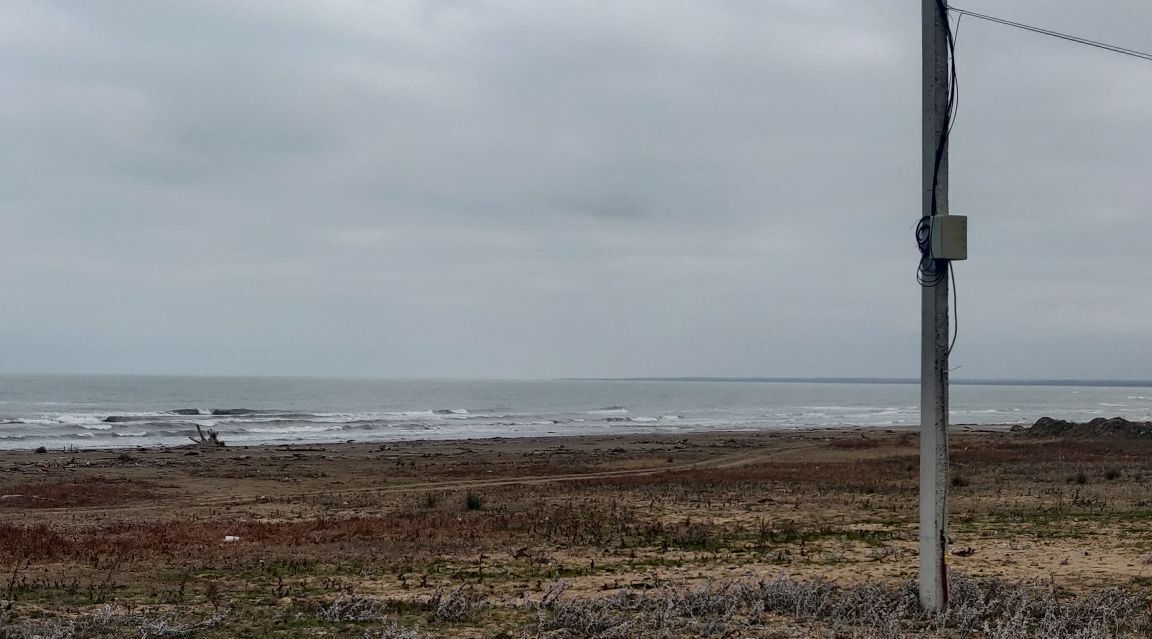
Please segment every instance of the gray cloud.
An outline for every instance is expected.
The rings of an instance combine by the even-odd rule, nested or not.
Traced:
[[[401,376],[734,375],[913,375],[917,370],[919,303],[911,231],[919,206],[919,15],[915,6],[818,1],[658,3],[478,1],[389,3],[301,2],[13,2],[4,7],[0,169],[0,278],[9,311],[0,325],[0,360],[8,371],[259,373]],[[1152,84],[1149,64],[966,19],[960,33],[961,112],[953,143],[952,209],[971,216],[971,260],[956,265],[960,298],[959,376],[1151,377],[1147,294]],[[1150,7],[1137,3],[972,2],[968,7],[1146,50]]]

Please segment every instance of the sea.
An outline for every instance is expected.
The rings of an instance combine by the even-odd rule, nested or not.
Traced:
[[[919,424],[919,386],[911,380],[547,380],[543,381],[321,379],[266,377],[32,376],[0,376],[0,449],[64,449],[163,447],[187,444],[199,429],[215,431],[227,445],[284,444],[541,436],[783,430],[840,427],[890,428]],[[1152,421],[1152,383],[1013,382],[954,383],[951,389],[951,423],[978,426],[1029,424],[1042,416],[1082,421],[1101,416]]]

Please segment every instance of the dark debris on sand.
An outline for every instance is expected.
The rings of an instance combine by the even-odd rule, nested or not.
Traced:
[[[1152,422],[1130,421],[1121,417],[1106,418],[1100,417],[1087,422],[1075,422],[1047,417],[1041,417],[1032,426],[1015,425],[1010,431],[1038,437],[1066,437],[1089,438],[1099,437],[1152,439]]]

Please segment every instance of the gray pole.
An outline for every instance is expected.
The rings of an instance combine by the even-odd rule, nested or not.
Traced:
[[[941,610],[947,604],[946,543],[948,468],[948,348],[949,344],[948,277],[942,277],[939,282],[922,289],[920,498],[919,573],[920,602],[927,611]],[[932,211],[936,151],[947,116],[949,85],[949,73],[946,14],[940,11],[940,0],[922,0],[922,211],[924,216],[948,214],[948,164],[946,147],[939,171],[935,178],[936,211]],[[948,269],[947,262],[939,259],[938,267]]]

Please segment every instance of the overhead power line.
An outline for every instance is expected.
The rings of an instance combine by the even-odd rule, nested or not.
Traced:
[[[993,16],[978,13],[951,6],[949,6],[949,10],[962,16],[966,15],[971,17],[1069,41],[1145,60],[1152,61],[1152,53],[1144,52],[1088,39],[1073,35],[1058,32]]]

